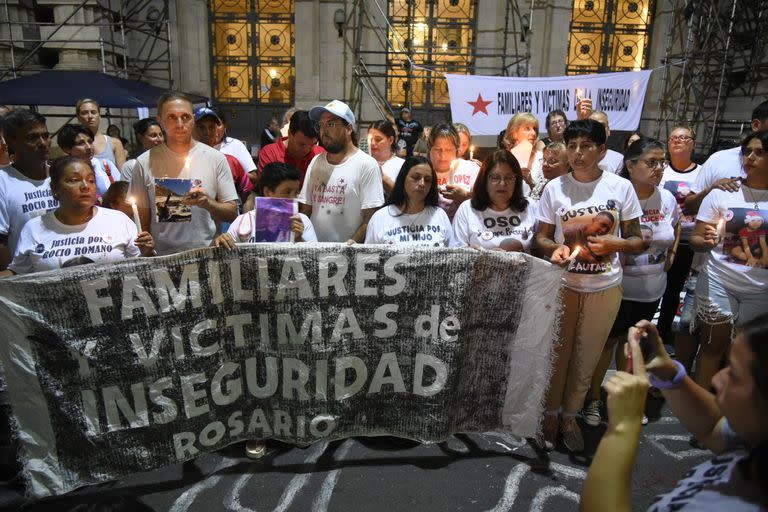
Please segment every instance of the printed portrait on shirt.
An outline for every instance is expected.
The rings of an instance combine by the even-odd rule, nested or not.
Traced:
[[[192,180],[186,179],[159,178],[155,180],[155,186],[156,222],[187,222],[191,221],[191,206],[183,203],[184,198],[193,186],[193,185]],[[199,186],[199,180],[194,180],[197,182],[194,186]]]
[[[664,185],[665,189],[672,193],[676,200],[682,212],[685,211],[685,200],[687,196],[691,194],[691,183],[684,181],[667,181]],[[695,223],[695,215],[687,215],[683,214],[681,218],[681,223]]]
[[[654,245],[653,241],[654,230],[652,225],[648,224],[641,224],[640,227],[645,253],[638,255],[626,255],[625,264],[631,266],[639,266],[659,264],[664,262],[666,258],[666,248],[661,248]]]
[[[619,221],[615,201],[609,200],[606,204],[586,207],[579,207],[569,210],[558,212],[562,222],[563,243],[568,246],[572,254],[579,247],[579,251],[569,268],[570,272],[586,274],[600,274],[610,271],[612,254],[607,254],[600,257],[590,250],[588,243],[591,236],[616,235],[618,231]]]
[[[728,261],[750,267],[763,268],[768,268],[768,210],[759,210],[743,208],[731,208],[725,212],[725,217],[723,247],[723,253]]]

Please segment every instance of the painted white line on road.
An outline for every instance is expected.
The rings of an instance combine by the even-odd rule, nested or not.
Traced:
[[[213,487],[218,484],[222,477],[218,474],[213,476],[209,476],[194,485],[182,493],[176,500],[168,512],[187,512],[199,494]],[[232,466],[236,465],[239,461],[235,459],[222,459],[209,474],[212,474]]]
[[[495,507],[488,512],[507,512],[512,509],[513,506],[519,492],[521,482],[525,474],[529,471],[529,467],[526,464],[520,463],[511,470],[506,480],[503,494]]]
[[[674,451],[667,447],[662,441],[666,440],[671,441],[683,441],[688,442],[690,436],[682,435],[654,434],[650,434],[645,436],[652,444],[664,454],[678,460],[699,456],[706,455],[706,450],[697,449],[695,448],[679,451]]]
[[[284,491],[274,511],[275,512],[285,512],[292,503],[298,493],[307,483],[312,473],[303,473],[294,476]],[[314,464],[327,447],[328,443],[324,441],[315,444],[311,449],[310,453],[305,460],[305,464]]]
[[[548,509],[544,506],[548,500],[555,497],[559,497],[574,501],[577,505],[580,501],[580,495],[577,493],[569,490],[563,486],[548,486],[538,490],[531,503],[530,511],[535,512],[541,512],[546,510],[553,510],[551,507]]]
[[[322,484],[321,488],[313,502],[312,510],[316,512],[326,512],[334,489],[338,480],[341,471],[340,467],[329,472]],[[342,461],[350,450],[353,443],[349,440],[345,440],[343,445],[339,450],[336,460]]]

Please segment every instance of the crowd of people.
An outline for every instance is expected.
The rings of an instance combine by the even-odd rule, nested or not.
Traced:
[[[608,149],[609,116],[586,105],[572,121],[559,109],[547,115],[545,138],[533,113],[514,114],[495,149],[478,161],[467,126],[445,123],[423,128],[405,108],[399,118],[373,122],[363,137],[352,109],[339,99],[308,110],[292,109],[282,130],[275,118],[264,131],[257,165],[242,142],[228,135],[225,117],[215,108],[194,106],[184,94],[168,93],[159,98],[156,117],[135,123],[135,135],[144,152],[129,161],[121,139],[100,133],[99,103],[85,98],[74,107],[79,123],[62,126],[55,139],[66,156],[49,163],[51,137],[44,116],[21,108],[2,114],[0,151],[0,275],[25,274],[80,264],[171,254],[208,245],[234,251],[239,243],[256,243],[260,198],[297,199],[300,213],[287,213],[293,241],[465,247],[477,250],[524,252],[563,268],[562,309],[555,361],[536,445],[552,451],[560,441],[571,453],[585,450],[581,424],[597,426],[606,418],[601,389],[614,352],[618,372],[607,384],[609,429],[603,445],[624,442],[646,420],[642,407],[650,378],[653,393],[663,393],[701,442],[722,450],[739,436],[751,461],[743,487],[765,479],[768,424],[765,347],[768,277],[768,101],[752,111],[751,132],[737,147],[714,153],[700,166],[693,159],[696,135],[691,127],[679,124],[669,132],[666,143],[634,133],[621,153]],[[617,478],[601,455],[623,468],[633,451],[600,447],[590,478]],[[748,420],[722,397],[737,393],[755,407]],[[249,441],[246,453],[256,458],[265,452],[263,442]],[[687,294],[678,327],[673,326],[683,290]],[[670,359],[664,344],[675,347],[677,361]],[[744,390],[733,391],[737,377]],[[648,322],[659,311],[657,326]]]

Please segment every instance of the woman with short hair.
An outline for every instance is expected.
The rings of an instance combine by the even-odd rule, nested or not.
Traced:
[[[432,128],[429,138],[429,160],[436,173],[440,207],[444,209],[448,215],[449,219],[453,218],[460,204],[471,197],[471,192],[479,171],[479,167],[476,163],[459,158],[460,139],[456,129],[450,124],[439,124]]]
[[[529,253],[535,231],[536,217],[534,205],[524,197],[522,187],[522,174],[517,160],[506,150],[497,150],[485,159],[473,189],[473,198],[461,204],[453,221],[455,245]]]

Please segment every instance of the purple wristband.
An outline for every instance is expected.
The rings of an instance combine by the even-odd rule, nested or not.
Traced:
[[[661,380],[651,373],[648,374],[648,378],[650,385],[661,390],[670,390],[678,388],[687,375],[686,369],[681,362],[674,360],[674,364],[677,366],[678,370],[673,379],[669,381]]]

